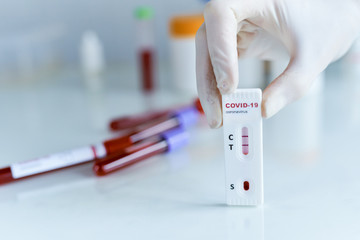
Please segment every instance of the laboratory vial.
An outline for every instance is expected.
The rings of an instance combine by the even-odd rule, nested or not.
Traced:
[[[176,91],[189,97],[193,97],[197,96],[196,77],[196,62],[195,39],[197,31],[204,21],[203,15],[178,15],[172,17],[169,24],[170,46],[170,54],[171,72],[172,70],[171,79],[172,88]]]
[[[155,56],[156,52],[155,47],[154,19],[154,10],[150,7],[143,6],[135,9],[136,27],[137,56],[138,66],[138,72],[143,92],[149,92],[153,91],[155,87],[154,78],[155,70]]]

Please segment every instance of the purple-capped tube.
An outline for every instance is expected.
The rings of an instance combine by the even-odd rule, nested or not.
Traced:
[[[94,165],[93,169],[96,175],[100,176],[107,175],[107,174],[121,169],[128,166],[162,153],[169,152],[182,147],[188,142],[189,137],[187,132],[182,128],[175,128],[159,135],[153,136],[145,140],[141,141],[114,154],[104,158],[97,160]]]
[[[188,143],[189,139],[189,134],[182,128],[175,128],[177,129],[170,130],[162,134],[162,138],[166,141],[167,145],[167,151],[170,152],[177,149],[182,147]]]
[[[188,129],[197,123],[200,117],[200,114],[196,107],[187,107],[174,112],[168,117],[160,119],[153,124],[137,131],[125,137],[130,139],[131,143],[135,143],[146,139],[152,136],[158,135],[170,130],[178,128]]]
[[[186,129],[194,125],[198,122],[200,115],[200,114],[196,107],[188,107],[175,111],[173,115],[177,120],[179,124],[179,127]]]

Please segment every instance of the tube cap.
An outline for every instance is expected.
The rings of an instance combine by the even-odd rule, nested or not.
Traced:
[[[182,15],[178,16],[174,16],[170,21],[169,27],[170,35],[177,38],[182,38],[195,37],[196,33],[201,25],[202,25],[204,21],[204,17],[201,15]]]
[[[196,98],[194,101],[194,106],[196,107],[200,114],[204,114],[204,110],[203,109],[200,101],[199,98]]]
[[[141,7],[137,7],[135,10],[134,14],[137,19],[141,20],[145,20],[152,19],[154,15],[154,12],[152,8],[150,7],[143,6]]]
[[[189,139],[189,134],[183,128],[179,127],[172,130],[167,131],[160,135],[166,140],[166,141],[168,145],[168,150],[166,151],[170,152],[177,149],[182,147],[188,143]]]
[[[174,112],[174,116],[178,119],[179,122],[179,126],[185,129],[186,129],[194,125],[198,122],[199,116],[200,115],[198,110],[194,107],[188,107]]]

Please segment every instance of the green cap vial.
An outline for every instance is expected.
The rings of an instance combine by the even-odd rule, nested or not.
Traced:
[[[135,17],[139,20],[148,20],[153,18],[154,14],[153,8],[145,6],[141,6],[136,8],[134,14],[135,12]]]

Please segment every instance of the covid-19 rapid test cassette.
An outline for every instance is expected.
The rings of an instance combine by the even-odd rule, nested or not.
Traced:
[[[224,142],[225,146],[225,161],[226,183],[226,200],[228,205],[261,205],[263,202],[263,158],[262,135],[262,124],[261,107],[262,93],[260,89],[237,89],[234,93],[223,95],[222,101],[223,111]]]

